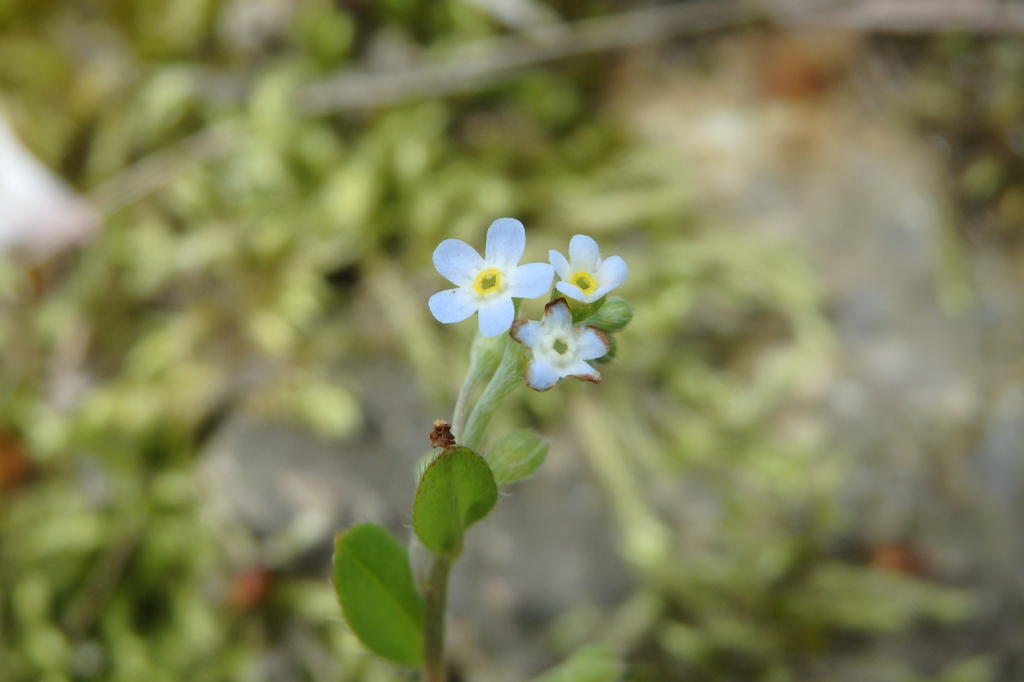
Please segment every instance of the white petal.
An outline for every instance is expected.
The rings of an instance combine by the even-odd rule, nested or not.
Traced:
[[[79,200],[63,182],[47,168],[24,146],[4,119],[0,116],[0,251],[18,251],[20,256],[33,266],[58,251],[84,241],[91,236],[100,224],[98,214],[86,203]]]
[[[572,274],[569,262],[566,259],[560,252],[553,250],[549,250],[549,260],[555,271],[561,280],[568,280],[571,274]]]
[[[618,256],[612,256],[602,262],[594,274],[600,287],[607,287],[614,288],[624,283],[628,276],[628,267],[623,259]]]
[[[597,288],[588,298],[587,296],[586,302],[589,303],[593,302],[599,299],[605,295],[616,287],[611,285],[608,285]]]
[[[492,223],[487,232],[485,252],[485,258],[488,266],[496,267],[505,272],[511,272],[518,263],[524,253],[526,240],[524,225],[519,221],[512,218],[500,218]]]
[[[543,323],[546,332],[550,332],[554,330],[571,328],[572,324],[572,318],[570,310],[568,306],[564,300],[557,300],[546,304]]]
[[[524,320],[514,322],[510,331],[512,338],[528,348],[534,348],[538,341],[542,332],[541,322]]]
[[[428,302],[428,307],[436,319],[443,323],[455,323],[466,319],[478,310],[479,304],[477,299],[464,289],[452,289],[439,292],[431,296]]]
[[[569,254],[572,270],[582,270],[593,273],[597,270],[599,258],[599,248],[595,240],[586,235],[578,234],[571,238],[569,246]]]
[[[556,368],[542,359],[535,356],[528,365],[524,373],[524,378],[528,386],[534,390],[539,391],[546,391],[553,387],[561,377],[561,375]]]
[[[438,272],[444,277],[457,286],[468,286],[472,285],[474,278],[484,268],[484,262],[476,250],[468,244],[460,240],[449,238],[441,242],[433,252],[433,262]]]
[[[510,295],[503,295],[479,308],[479,329],[483,336],[490,337],[499,335],[508,331],[512,325],[515,313],[514,305]]]
[[[600,373],[584,361],[579,360],[563,370],[565,376],[570,376],[596,383],[600,381],[601,377]]]
[[[554,285],[557,291],[575,300],[582,302],[586,300],[585,294],[576,286],[566,281],[559,281]]]
[[[576,355],[582,360],[590,360],[598,358],[606,354],[610,348],[610,344],[606,335],[601,331],[592,327],[586,326],[579,326],[572,329],[576,340]]]
[[[542,296],[549,292],[554,273],[552,266],[546,263],[531,263],[516,267],[512,274],[512,282],[509,288],[510,296],[521,298],[534,298]]]

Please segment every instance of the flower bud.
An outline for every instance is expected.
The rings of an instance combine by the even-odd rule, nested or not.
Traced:
[[[506,433],[497,440],[487,458],[487,463],[491,468],[497,485],[506,485],[523,479],[533,474],[545,459],[549,448],[549,440],[541,436],[531,429],[518,429]]]
[[[603,306],[582,323],[587,325],[596,327],[607,332],[617,332],[624,328],[633,319],[633,311],[631,307],[624,299],[617,297],[607,298]]]
[[[572,316],[572,324],[578,324],[595,315],[606,302],[606,297],[602,297],[590,303],[583,303],[573,300],[568,300],[562,297],[567,303],[570,308]]]

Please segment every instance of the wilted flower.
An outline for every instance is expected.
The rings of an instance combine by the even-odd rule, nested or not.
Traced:
[[[601,259],[597,242],[587,235],[577,234],[569,242],[569,261],[559,252],[554,250],[549,251],[549,259],[560,279],[555,286],[559,292],[575,300],[587,303],[594,302],[626,281],[628,274],[628,267],[622,258],[618,256]]]
[[[479,312],[479,329],[484,336],[491,337],[507,332],[516,314],[512,298],[536,298],[548,292],[553,275],[552,266],[546,263],[517,264],[525,251],[525,229],[520,221],[510,218],[501,218],[493,222],[487,232],[484,258],[472,247],[461,240],[447,239],[441,242],[433,253],[433,262],[439,273],[459,288],[437,292],[429,300],[428,305],[435,318],[442,323],[453,323],[467,319],[475,312]]]
[[[525,382],[534,390],[545,391],[551,388],[559,379],[572,376],[596,383],[600,381],[600,373],[585,361],[601,357],[608,352],[610,345],[607,335],[602,331],[593,327],[581,325],[573,326],[571,313],[564,297],[546,304],[543,321],[518,320],[512,325],[511,337],[532,350],[533,356],[524,374]]]

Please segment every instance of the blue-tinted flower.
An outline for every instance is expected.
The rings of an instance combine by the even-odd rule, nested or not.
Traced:
[[[531,350],[533,355],[524,374],[525,382],[534,390],[545,391],[554,386],[560,378],[575,377],[596,383],[600,382],[600,373],[585,361],[601,357],[608,352],[610,345],[607,335],[599,329],[583,325],[573,326],[571,313],[564,297],[546,304],[543,321],[518,320],[512,325],[511,337]]]
[[[568,261],[560,252],[553,250],[549,251],[549,259],[560,280],[555,286],[558,291],[568,297],[581,302],[589,303],[597,300],[626,281],[628,274],[628,267],[622,258],[616,255],[602,260],[596,241],[587,235],[577,234],[570,240]]]
[[[512,298],[536,298],[549,292],[553,273],[553,267],[546,263],[534,263],[518,265],[525,249],[525,229],[520,221],[510,218],[502,218],[494,221],[488,229],[484,258],[472,247],[461,240],[447,239],[441,242],[433,253],[433,262],[439,273],[458,287],[439,292],[429,298],[428,305],[435,318],[442,323],[460,322],[478,311],[479,329],[484,336],[491,337],[507,332],[512,324],[515,314]]]

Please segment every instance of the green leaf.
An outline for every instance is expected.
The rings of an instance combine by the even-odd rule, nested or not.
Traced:
[[[606,644],[591,644],[580,649],[559,665],[538,677],[534,678],[533,682],[613,682],[621,676],[624,666],[612,650]]]
[[[465,530],[488,513],[497,501],[497,487],[491,470],[480,455],[467,448],[457,447],[446,450],[431,463],[422,476],[413,507],[413,523],[416,534],[430,551],[455,559],[460,554]]]
[[[409,666],[419,666],[423,657],[423,601],[415,587],[407,553],[399,541],[384,528],[367,522],[336,536],[333,572],[335,589],[348,625],[368,649],[389,660]]]
[[[497,485],[510,484],[530,476],[545,460],[549,447],[549,440],[541,436],[531,429],[518,429],[506,433],[497,440],[487,458],[487,462],[492,470]]]
[[[587,318],[583,320],[583,324],[596,327],[607,332],[615,332],[619,331],[629,324],[633,317],[633,309],[625,300],[619,297],[611,297],[606,300],[605,304]]]

